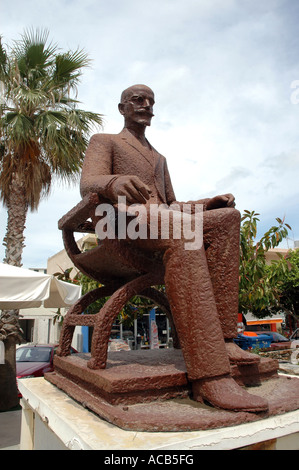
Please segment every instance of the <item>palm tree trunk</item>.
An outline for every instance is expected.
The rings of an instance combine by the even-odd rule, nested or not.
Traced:
[[[0,323],[3,327],[1,331],[3,340],[5,347],[5,364],[0,365],[0,411],[8,410],[17,405],[18,401],[18,393],[16,383],[16,343],[20,342],[20,328],[18,320],[19,310],[11,310],[9,311],[2,311],[0,318]],[[24,246],[24,234],[28,205],[26,202],[24,188],[17,175],[15,175],[12,182],[9,200],[7,204],[8,212],[7,230],[3,242],[6,247],[4,262],[18,267],[22,266],[22,254]]]
[[[18,175],[14,175],[11,185],[9,199],[7,202],[7,212],[8,214],[6,234],[3,240],[3,244],[6,248],[4,262],[5,263],[20,267],[22,266],[22,254],[24,246],[24,241],[25,239],[24,234],[26,218],[28,209],[28,205],[26,201],[24,185],[19,181]]]

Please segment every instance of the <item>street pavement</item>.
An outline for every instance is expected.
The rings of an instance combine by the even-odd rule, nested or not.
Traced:
[[[20,405],[12,410],[0,412],[0,450],[19,450],[20,439],[21,421],[21,415],[22,411]]]

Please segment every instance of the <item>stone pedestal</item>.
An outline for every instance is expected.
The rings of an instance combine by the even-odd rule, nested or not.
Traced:
[[[236,425],[231,425],[218,429],[211,429],[200,431],[144,432],[125,430],[100,418],[43,378],[29,378],[19,380],[19,388],[23,396],[21,403],[23,408],[22,413],[21,441],[20,450],[60,450],[64,449],[79,450],[101,450],[99,463],[103,463],[105,459],[115,456],[138,457],[138,464],[146,464],[150,459],[160,457],[160,463],[164,457],[175,454],[184,456],[191,460],[201,459],[201,455],[196,453],[197,450],[230,450],[234,449],[299,450],[299,410],[267,417],[253,422]],[[284,401],[285,397],[281,396],[279,401]],[[129,417],[130,406],[126,412]]]
[[[270,359],[262,359],[259,365],[251,366],[232,366],[232,375],[236,381],[251,393],[265,397],[269,402],[269,411],[265,413],[232,412],[223,410],[218,410],[208,405],[198,403],[192,400],[190,384],[188,382],[183,358],[180,350],[167,349],[163,350],[119,352],[110,352],[106,369],[92,370],[87,367],[90,354],[80,354],[55,358],[55,372],[44,375],[46,379],[102,418],[123,429],[139,431],[185,431],[202,430],[225,427],[259,420],[289,411],[299,409],[299,378],[278,377],[278,362]]]

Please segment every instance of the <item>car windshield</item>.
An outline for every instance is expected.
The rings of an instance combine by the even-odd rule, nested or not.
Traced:
[[[282,335],[278,333],[274,333],[273,336],[274,341],[281,342],[287,342],[288,340],[287,338]]]
[[[48,347],[25,347],[23,348],[18,348],[16,352],[16,362],[49,362],[50,360],[51,352],[52,348]]]
[[[275,332],[271,332],[265,331],[266,332],[261,332],[257,333],[260,335],[261,334],[269,336],[273,337],[272,338],[273,342],[287,342],[288,340],[287,338],[280,334]]]

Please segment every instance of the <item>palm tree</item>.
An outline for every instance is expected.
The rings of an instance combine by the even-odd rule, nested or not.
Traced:
[[[0,79],[2,83],[2,90],[0,132],[1,151],[0,156],[0,197],[8,210],[8,219],[7,232],[4,240],[6,247],[5,263],[21,266],[24,237],[24,226],[28,209],[36,210],[42,197],[48,194],[51,184],[52,176],[68,180],[79,175],[87,142],[87,136],[94,124],[102,124],[101,115],[76,108],[78,102],[71,97],[71,92],[76,88],[83,68],[89,65],[87,54],[80,50],[73,52],[59,53],[57,45],[47,44],[48,32],[31,30],[24,33],[7,53],[0,41]]]
[[[89,65],[90,61],[84,50],[61,52],[57,45],[48,41],[49,31],[31,29],[24,32],[19,40],[14,41],[12,47],[4,46],[0,36],[0,198],[8,211],[7,227],[4,243],[6,248],[4,262],[17,266],[22,266],[22,257],[26,217],[28,210],[37,210],[40,200],[48,194],[54,177],[71,182],[79,176],[89,135],[94,127],[102,125],[102,119],[100,114],[79,109],[76,93],[83,69]],[[1,389],[1,371],[0,373],[0,391]],[[10,342],[15,343],[9,335]]]

